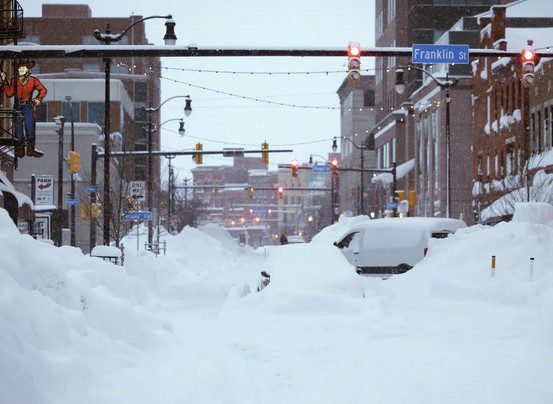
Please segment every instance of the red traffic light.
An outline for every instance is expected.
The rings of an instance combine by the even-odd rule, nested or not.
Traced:
[[[292,175],[295,179],[298,175],[297,172],[298,170],[299,162],[297,159],[293,159],[291,163]]]
[[[348,57],[358,57],[361,55],[361,51],[360,46],[357,42],[350,42],[348,45]]]
[[[333,159],[331,162],[331,164],[333,167],[337,167],[338,165],[338,161],[337,159]]]
[[[525,49],[522,53],[522,57],[523,61],[534,61],[535,57],[535,54],[533,50],[529,49]]]
[[[295,160],[292,160],[291,165],[292,163],[292,167],[296,167],[297,168],[299,164],[299,161],[297,159],[293,159]]]

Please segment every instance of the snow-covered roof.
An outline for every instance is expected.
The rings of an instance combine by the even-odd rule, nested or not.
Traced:
[[[396,125],[396,121],[394,120],[388,124],[380,130],[379,131],[375,133],[374,138],[377,139],[388,131]]]
[[[551,39],[553,36],[553,27],[517,28],[506,27],[506,31],[507,51],[514,51],[512,52],[521,51],[527,44],[527,40],[533,40],[534,42],[533,46],[536,48],[543,47],[551,45]]]
[[[399,179],[405,177],[410,171],[414,169],[414,163],[416,162],[412,159],[396,167],[396,178]],[[391,173],[381,173],[376,176],[372,178],[372,182],[379,181],[385,183],[393,183],[393,177]]]
[[[16,191],[13,185],[1,170],[0,172],[0,191],[11,193],[15,197],[18,202],[18,206],[21,207],[26,204],[30,206],[32,210],[34,209],[34,205],[30,197],[20,192]]]
[[[423,228],[431,231],[436,230],[443,230],[445,229],[456,230],[460,228],[466,227],[466,223],[464,221],[455,219],[428,217],[405,217],[403,218],[387,218],[368,220],[360,222],[351,227],[350,231],[355,230],[359,230],[367,228]]]
[[[533,17],[544,18],[553,17],[553,10],[551,0],[524,0],[510,4],[506,8],[506,18],[529,18]]]
[[[90,254],[91,256],[98,257],[107,257],[118,258],[122,256],[122,254],[121,250],[117,247],[113,246],[97,245],[92,250]]]

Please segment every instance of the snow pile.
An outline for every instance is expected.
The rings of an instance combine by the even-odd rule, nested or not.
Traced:
[[[549,223],[553,221],[553,205],[548,203],[538,202],[532,202],[522,203],[518,202],[520,203],[515,203],[515,212],[513,216],[513,221],[518,222],[527,222],[539,224],[545,224]]]
[[[92,369],[115,364],[121,365],[122,357],[132,358],[137,352],[151,349],[158,344],[162,335],[168,335],[169,324],[154,317],[140,307],[149,295],[146,284],[142,280],[128,275],[124,269],[98,259],[85,256],[77,249],[69,247],[57,248],[20,234],[4,209],[0,210],[0,359],[0,401],[8,403],[41,403],[56,402],[55,397],[79,389],[93,373]]]

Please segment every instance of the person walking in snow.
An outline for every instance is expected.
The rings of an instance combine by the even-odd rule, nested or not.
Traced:
[[[25,136],[27,141],[27,156],[36,157],[41,157],[45,154],[35,148],[36,118],[37,111],[39,106],[46,95],[47,91],[38,78],[31,76],[29,70],[34,67],[35,62],[28,60],[20,60],[18,64],[18,71],[17,94],[15,94],[15,77],[8,83],[5,72],[0,72],[0,76],[5,94],[9,97],[15,96],[14,107],[17,113],[15,131],[17,142],[15,148],[15,153],[18,158],[25,157]],[[36,90],[37,94],[33,99],[33,94]]]
[[[280,238],[280,242],[282,246],[283,245],[288,244],[288,240],[284,233],[283,233]]]

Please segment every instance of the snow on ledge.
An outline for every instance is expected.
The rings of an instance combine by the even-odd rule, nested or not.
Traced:
[[[396,175],[397,179],[405,177],[410,171],[414,169],[415,161],[412,159],[396,167]],[[373,183],[379,181],[386,184],[391,184],[393,181],[393,177],[391,173],[381,173],[371,179]]]

